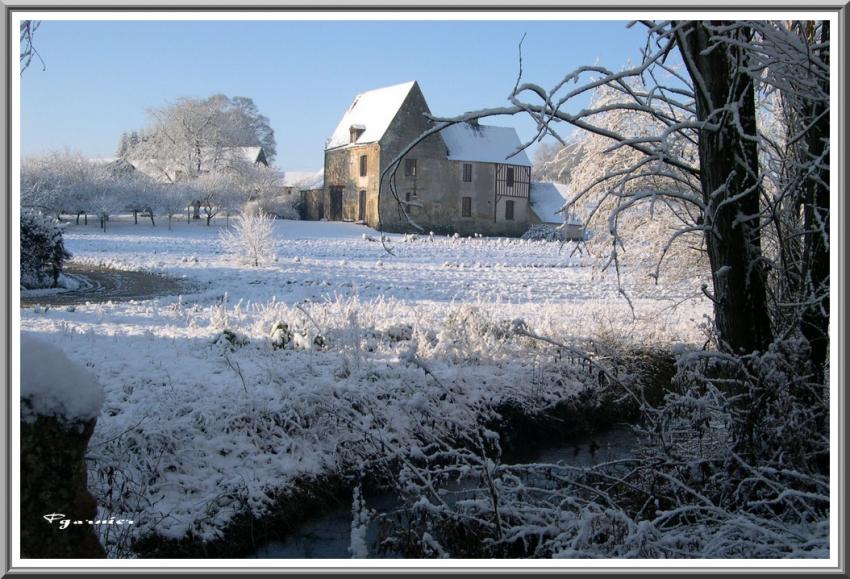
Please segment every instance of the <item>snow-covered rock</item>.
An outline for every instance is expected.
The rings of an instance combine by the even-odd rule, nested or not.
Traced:
[[[22,406],[22,419],[32,423],[39,415],[56,417],[68,422],[79,422],[93,419],[99,415],[104,399],[104,393],[94,374],[69,359],[61,349],[45,341],[23,333],[21,339],[21,398],[28,402]]]

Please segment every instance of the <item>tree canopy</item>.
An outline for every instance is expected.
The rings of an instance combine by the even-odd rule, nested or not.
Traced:
[[[123,133],[120,138],[117,151],[119,156],[136,160],[142,160],[170,181],[193,177],[213,167],[220,168],[230,162],[227,152],[238,147],[262,147],[269,164],[276,156],[276,144],[274,134],[267,117],[261,114],[251,98],[216,94],[204,99],[192,98],[181,98],[172,103],[147,110],[151,122],[141,130]]]

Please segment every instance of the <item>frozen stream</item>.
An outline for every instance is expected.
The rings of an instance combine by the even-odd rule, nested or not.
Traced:
[[[335,509],[305,523],[283,540],[269,542],[259,548],[251,558],[280,559],[326,559],[351,558],[349,549],[352,517],[350,504]],[[532,463],[561,463],[576,466],[590,466],[633,456],[637,441],[630,427],[623,425],[589,436],[574,439],[551,447],[514,453],[506,457],[504,462],[513,464]],[[380,513],[385,513],[401,506],[399,499],[390,493],[366,497],[366,503],[369,509],[373,509]],[[367,535],[370,557],[389,557],[377,552],[378,525],[374,522],[368,528]]]

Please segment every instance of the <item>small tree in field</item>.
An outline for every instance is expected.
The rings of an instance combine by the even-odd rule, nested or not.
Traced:
[[[231,228],[223,230],[221,234],[222,245],[227,252],[236,255],[242,260],[256,267],[273,259],[274,255],[274,237],[273,228],[274,218],[261,212],[255,214],[242,213],[235,219]]]

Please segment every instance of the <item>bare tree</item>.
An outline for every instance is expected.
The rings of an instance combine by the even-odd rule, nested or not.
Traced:
[[[171,182],[194,178],[206,172],[222,170],[230,164],[239,147],[262,146],[267,159],[273,158],[275,149],[274,133],[268,124],[268,119],[259,114],[252,100],[244,97],[229,98],[223,95],[214,95],[206,99],[183,98],[161,107],[148,109],[151,124],[138,133],[138,137],[133,140],[132,135],[123,135],[119,145],[119,153],[136,163],[145,165],[146,170],[159,176],[161,180]]]
[[[682,224],[681,230],[702,232],[711,268],[712,288],[703,288],[714,304],[718,343],[722,350],[737,354],[765,351],[776,337],[804,330],[818,346],[818,336],[827,336],[823,299],[797,310],[798,324],[780,329],[774,326],[777,303],[768,290],[768,275],[776,270],[766,250],[766,236],[784,235],[784,231],[768,231],[772,211],[784,211],[783,206],[766,198],[759,154],[783,154],[769,149],[758,129],[756,107],[758,89],[767,86],[793,97],[816,123],[794,122],[795,143],[805,143],[806,159],[796,164],[795,174],[808,176],[809,240],[797,266],[813,280],[807,285],[823,294],[825,275],[827,195],[828,145],[821,135],[830,107],[823,97],[828,77],[828,29],[821,23],[812,23],[817,42],[800,42],[801,34],[781,23],[761,21],[669,21],[640,23],[648,30],[641,63],[616,71],[600,66],[583,66],[568,73],[551,90],[522,80],[522,69],[506,106],[475,111],[453,117],[430,117],[434,125],[401,151],[381,175],[381,194],[392,194],[404,214],[408,212],[394,185],[394,176],[402,159],[417,143],[451,125],[492,116],[526,114],[538,124],[536,134],[520,148],[549,135],[566,145],[560,126],[566,125],[612,140],[612,151],[625,147],[638,154],[634,165],[601,177],[599,183],[622,180],[640,169],[643,175],[681,182],[682,188],[654,191],[610,191],[619,212],[634,206],[643,197],[666,198],[688,207],[693,220]],[[659,129],[651,134],[635,133],[632,127],[607,127],[599,122],[600,116],[615,110],[650,116]],[[602,87],[614,92],[616,100],[570,112],[570,106]],[[807,70],[799,84],[783,81],[789,71],[799,71],[801,66]],[[821,354],[814,354],[813,365],[821,365]],[[785,267],[778,275],[787,276]]]
[[[192,200],[191,191],[193,190],[184,183],[176,183],[174,184],[162,184],[156,189],[157,197],[156,207],[167,217],[169,231],[172,227],[172,220],[175,215],[186,210]]]
[[[41,62],[43,70],[46,70],[46,65],[34,44],[34,36],[36,31],[41,25],[41,21],[23,20],[20,24],[20,57],[21,75],[29,67],[33,59],[36,58]]]

